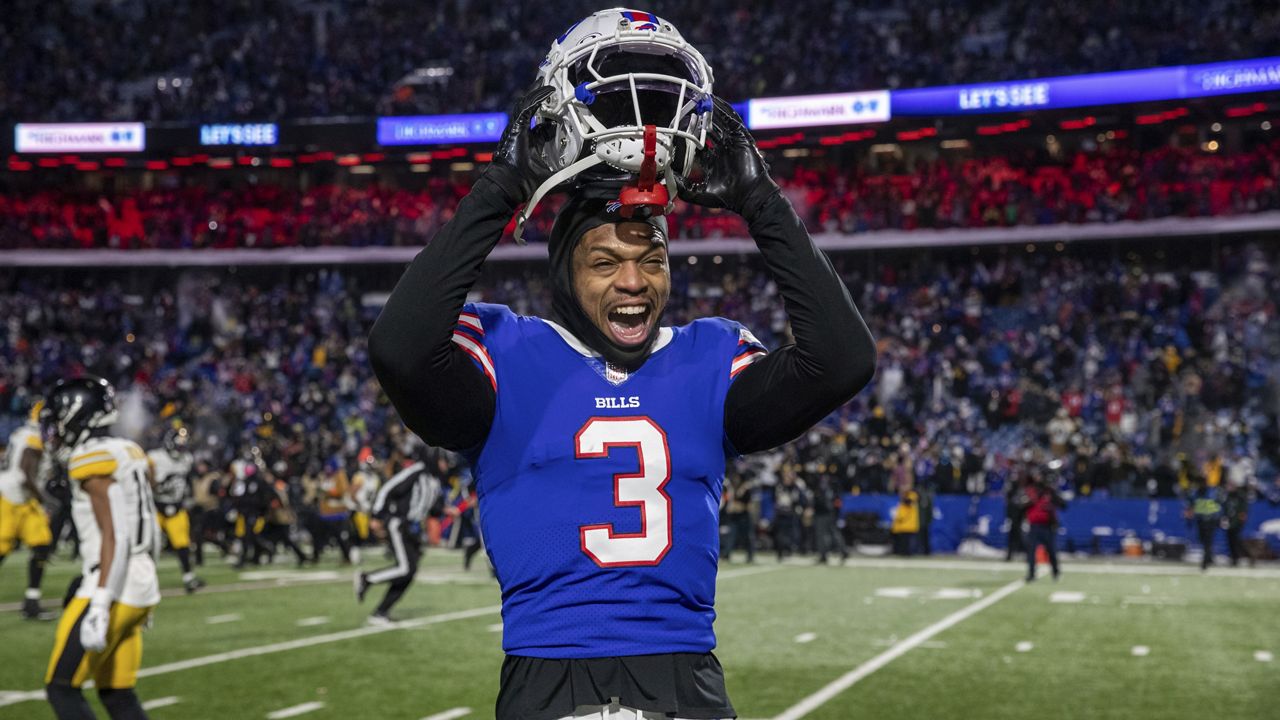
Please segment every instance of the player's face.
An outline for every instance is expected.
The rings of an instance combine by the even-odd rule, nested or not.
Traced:
[[[583,310],[605,336],[621,347],[635,347],[645,343],[669,299],[670,277],[666,246],[657,230],[645,222],[624,222],[601,225],[585,233],[573,252],[573,278],[575,294]]]

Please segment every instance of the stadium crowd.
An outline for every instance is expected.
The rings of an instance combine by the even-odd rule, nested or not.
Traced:
[[[7,70],[0,82],[0,116],[29,121],[135,120],[192,121],[462,112],[503,109],[526,83],[554,36],[601,6],[580,0],[553,4],[460,2],[423,4],[392,0],[333,0],[324,3],[242,0],[211,5],[140,0],[18,0],[8,5],[0,39]],[[1027,0],[976,1],[764,2],[747,7],[723,0],[693,4],[657,0],[644,7],[673,22],[707,57],[717,74],[717,93],[734,100],[765,96],[994,81],[1263,56],[1274,51],[1273,38],[1280,33],[1280,8],[1257,0],[1209,0],[1194,5],[1168,0],[1133,5],[1038,3]],[[821,18],[821,23],[794,23],[794,17]]]
[[[1202,262],[1151,251],[1117,258],[1106,252],[994,250],[962,258],[920,254],[907,262],[837,254],[836,259],[880,344],[879,370],[872,387],[787,451],[787,461],[838,465],[845,491],[892,492],[910,476],[948,493],[999,493],[1025,463],[1063,459],[1065,488],[1081,495],[1174,496],[1197,474],[1250,483],[1277,475],[1279,442],[1280,328],[1275,300],[1280,284],[1275,248],[1234,244]],[[314,270],[271,281],[193,271],[170,278],[145,273],[127,287],[103,277],[77,289],[42,281],[37,273],[8,274],[0,292],[0,316],[7,319],[0,342],[0,406],[5,426],[18,423],[32,397],[59,377],[89,371],[116,382],[139,431],[179,419],[191,429],[200,456],[222,467],[254,447],[282,477],[296,479],[315,468],[352,468],[362,447],[382,458],[409,451],[412,440],[399,423],[369,370],[365,337],[378,309],[362,294],[383,288],[336,270]],[[788,341],[777,290],[753,258],[703,259],[695,264],[676,262],[668,321],[676,323],[711,314],[741,319],[770,347]],[[541,266],[503,265],[492,269],[479,296],[529,315],[550,315]]]
[[[1212,153],[1195,149],[1164,147],[1144,152],[1113,144],[1055,159],[1040,153],[951,159],[944,156],[912,162],[809,163],[797,164],[779,180],[811,231],[848,234],[887,229],[992,227],[1234,215],[1280,209],[1280,140],[1235,153]],[[0,248],[193,248],[423,245],[450,216],[469,186],[469,175],[431,176],[414,188],[375,183],[363,187],[324,185],[302,190],[273,185],[247,185],[215,189],[205,182],[110,195],[62,188],[0,193]],[[672,237],[687,239],[748,236],[738,216],[679,203],[670,224]],[[526,236],[534,241],[546,238],[559,203],[541,205]]]

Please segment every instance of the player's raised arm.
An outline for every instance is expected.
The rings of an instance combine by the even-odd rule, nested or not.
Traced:
[[[451,340],[467,295],[478,278],[483,261],[494,248],[515,211],[552,172],[529,150],[530,119],[551,91],[544,86],[522,97],[491,163],[459,205],[455,216],[411,263],[392,292],[369,337],[370,358],[376,376],[406,425],[431,445],[452,449],[469,449],[483,442],[493,418],[495,391],[483,373],[474,366],[464,351]]]
[[[715,98],[713,149],[703,155],[704,181],[680,189],[683,199],[703,206],[727,208],[743,216],[781,292],[796,343],[771,353],[741,372],[725,398],[725,424],[727,437],[737,451],[745,454],[773,447],[794,439],[858,392],[873,376],[876,361],[874,341],[848,291],[823,252],[815,246],[800,218],[769,176],[767,165],[738,114],[723,99]]]

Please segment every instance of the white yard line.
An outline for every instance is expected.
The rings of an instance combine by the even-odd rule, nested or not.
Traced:
[[[324,616],[312,617],[302,618],[296,621],[295,625],[299,627],[312,627],[327,624],[331,622],[331,618]]]
[[[786,566],[772,565],[767,565],[763,566],[755,566],[723,571],[718,573],[718,579],[728,579],[772,572],[780,569]]]
[[[325,706],[325,702],[315,701],[305,703],[271,712],[266,715],[267,720],[281,720],[285,718],[291,718],[318,710]]]
[[[923,644],[937,635],[1001,600],[1025,585],[1022,581],[1015,581],[1004,586],[987,596],[917,632],[868,661],[853,669],[781,713],[773,720],[799,720],[825,704],[850,687],[914,648]]]
[[[244,582],[206,586],[197,591],[196,596],[205,595],[262,590],[272,590],[287,587],[296,587],[317,584],[323,584],[340,582],[351,583],[350,574],[341,576],[336,579],[327,578],[321,579],[280,579],[268,581],[250,582]],[[169,588],[161,591],[161,598],[174,598],[188,596],[184,588]],[[0,603],[0,612],[15,612],[21,609],[22,602]]]
[[[422,718],[422,720],[455,720],[470,714],[472,712],[471,708],[463,707],[458,707]]]
[[[817,638],[817,634],[812,632],[800,633],[794,637],[794,642],[802,644],[811,642]]]
[[[0,707],[17,703],[31,701],[44,700],[47,692],[43,689],[32,691],[8,691],[0,690]]]
[[[489,615],[500,611],[500,606],[494,605],[413,619],[386,626],[369,626],[255,647],[247,648],[145,668],[139,672],[139,677],[147,677],[253,657],[309,647],[399,630],[409,629]]]
[[[208,625],[224,624],[233,622],[237,622],[243,619],[241,614],[235,613],[229,613],[207,617],[205,621]]]
[[[148,711],[177,704],[180,702],[180,698],[175,696],[169,696],[146,701],[141,704],[142,709]]]

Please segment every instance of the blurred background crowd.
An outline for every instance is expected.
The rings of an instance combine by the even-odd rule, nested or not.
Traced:
[[[1215,487],[1242,487],[1269,498],[1280,466],[1280,329],[1275,298],[1280,295],[1280,259],[1268,244],[1227,243],[1206,247],[1190,241],[1182,245],[1118,244],[898,253],[839,253],[834,258],[879,342],[879,368],[873,385],[783,452],[751,460],[741,467],[771,499],[782,475],[793,474],[808,491],[827,484],[836,495],[920,490],[1000,496],[1028,469],[1060,460],[1060,489],[1076,497],[1185,497],[1199,478]],[[253,459],[288,484],[321,472],[355,474],[362,451],[380,460],[411,458],[417,452],[369,370],[365,336],[394,277],[384,269],[83,273],[57,278],[43,272],[6,272],[0,285],[0,406],[7,425],[17,423],[34,395],[60,377],[85,372],[100,374],[118,385],[126,425],[155,437],[177,420],[190,429],[197,458],[222,468]],[[674,259],[670,324],[712,314],[740,319],[771,348],[788,341],[788,330],[776,288],[756,256]],[[509,304],[518,314],[550,315],[545,271],[539,264],[491,264],[474,299]]]
[[[601,8],[599,3],[572,0],[553,5],[456,0],[426,4],[393,0],[233,0],[215,5],[142,0],[17,0],[8,4],[0,42],[7,69],[0,81],[0,116],[35,121],[123,120],[192,121],[464,112],[503,109],[526,84],[554,38],[575,21]],[[749,6],[722,0],[694,4],[655,0],[646,7],[671,22],[704,53],[716,75],[718,93],[734,101],[763,96],[983,82],[1256,57],[1272,53],[1280,30],[1280,7],[1257,0],[1154,1],[1135,5],[921,0],[890,0],[868,8],[852,2],[758,2]],[[795,18],[820,16],[822,23],[794,23]]]

